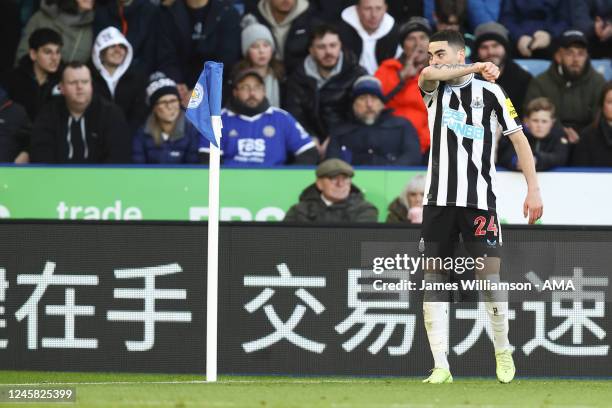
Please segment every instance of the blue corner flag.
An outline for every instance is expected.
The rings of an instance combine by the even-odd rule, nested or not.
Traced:
[[[211,61],[207,61],[194,89],[191,96],[186,112],[186,116],[190,121],[209,142],[216,147],[219,147],[214,134],[211,119],[212,116],[220,117],[221,112],[223,64]]]

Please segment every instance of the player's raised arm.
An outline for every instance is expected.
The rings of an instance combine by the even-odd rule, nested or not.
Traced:
[[[528,141],[522,130],[518,130],[508,135],[513,145],[518,158],[518,162],[525,177],[528,187],[528,192],[523,207],[524,217],[530,216],[528,220],[529,224],[533,224],[543,215],[543,205],[541,197],[535,168],[535,164],[532,151]]]
[[[438,81],[447,81],[474,73],[478,73],[482,75],[485,80],[493,82],[499,77],[499,68],[491,62],[480,62],[472,64],[437,64],[431,65],[423,69],[419,78],[419,85],[423,84],[424,87],[429,83],[434,83]]]

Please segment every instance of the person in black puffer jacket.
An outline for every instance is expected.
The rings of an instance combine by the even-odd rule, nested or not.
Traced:
[[[558,166],[567,166],[569,155],[569,147],[568,142],[565,138],[561,127],[555,124],[555,107],[547,98],[541,97],[533,100],[527,105],[526,112],[526,116],[524,122],[526,126],[525,132],[535,159],[536,171],[545,171]],[[522,170],[513,146],[508,137],[501,137],[498,158],[498,164],[512,170]]]

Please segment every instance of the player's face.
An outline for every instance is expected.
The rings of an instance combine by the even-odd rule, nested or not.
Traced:
[[[425,32],[419,31],[414,31],[409,34],[405,39],[403,43],[403,51],[407,56],[411,56],[416,50],[421,50],[425,56],[426,54],[429,41],[429,37]]]
[[[36,50],[30,50],[30,59],[43,71],[49,74],[57,72],[61,59],[61,49],[59,45],[53,44],[46,44]]]
[[[554,120],[552,117],[551,112],[542,110],[540,111],[536,111],[530,114],[526,121],[527,126],[532,134],[538,139],[542,139],[548,136],[554,124]]]
[[[567,48],[560,48],[560,58],[564,71],[572,77],[577,78],[582,74],[588,58],[588,53],[585,47],[581,47],[572,46]]]
[[[179,115],[180,111],[180,104],[179,98],[175,95],[164,95],[157,101],[153,109],[154,114],[158,121],[164,123],[174,123],[177,119]]]
[[[317,179],[316,184],[318,188],[326,199],[334,203],[343,201],[347,199],[350,193],[351,185],[351,178],[343,174],[332,177],[321,177]]]
[[[102,52],[102,61],[104,65],[116,67],[120,66],[124,61],[126,57],[127,53],[127,48],[123,45],[118,44],[105,48]]]
[[[602,113],[604,117],[608,122],[612,121],[612,90],[608,91],[604,99],[604,101],[602,109]]]
[[[360,0],[357,5],[357,13],[360,21],[365,30],[369,32],[377,31],[387,10],[387,6],[385,0]]]
[[[437,41],[435,42],[430,42],[428,53],[430,65],[445,64],[461,64],[465,63],[465,49],[457,49],[449,45],[447,41]]]
[[[309,50],[310,54],[318,65],[323,68],[329,70],[336,66],[337,62],[338,62],[341,50],[341,42],[337,34],[327,33],[323,37],[315,39],[314,40]]]
[[[375,123],[384,107],[383,102],[377,97],[373,95],[365,94],[356,98],[353,104],[353,110],[356,117],[361,121],[367,125],[371,125]]]
[[[243,104],[250,108],[254,108],[260,105],[263,101],[265,97],[265,87],[255,76],[247,76],[238,83],[233,92],[234,97]]]
[[[68,104],[70,105],[83,107],[84,106],[88,106],[91,101],[93,91],[92,87],[90,71],[87,67],[84,66],[79,68],[69,68],[65,69],[60,86],[61,92],[65,97]]]
[[[95,0],[76,0],[78,7],[80,11],[89,11],[93,9]]]
[[[249,47],[248,52],[248,57],[252,64],[256,67],[266,67],[270,62],[273,54],[273,50],[271,45],[268,41],[262,40],[258,40]]]
[[[496,65],[500,66],[505,58],[506,52],[505,47],[497,41],[493,40],[486,40],[488,41],[483,41],[478,49],[478,56],[480,61],[485,62],[491,62]]]

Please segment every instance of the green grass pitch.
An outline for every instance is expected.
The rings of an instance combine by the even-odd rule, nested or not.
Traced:
[[[345,408],[415,408],[528,407],[603,407],[612,407],[612,380],[526,379],[517,379],[511,384],[501,385],[493,378],[456,378],[453,384],[434,385],[422,384],[420,378],[277,377],[221,376],[217,383],[204,383],[202,376],[180,375],[19,372],[0,371],[0,384],[46,384],[57,383],[76,388],[77,402],[68,404],[14,403],[0,405],[10,407],[139,407],[268,408],[317,408],[322,407]]]

